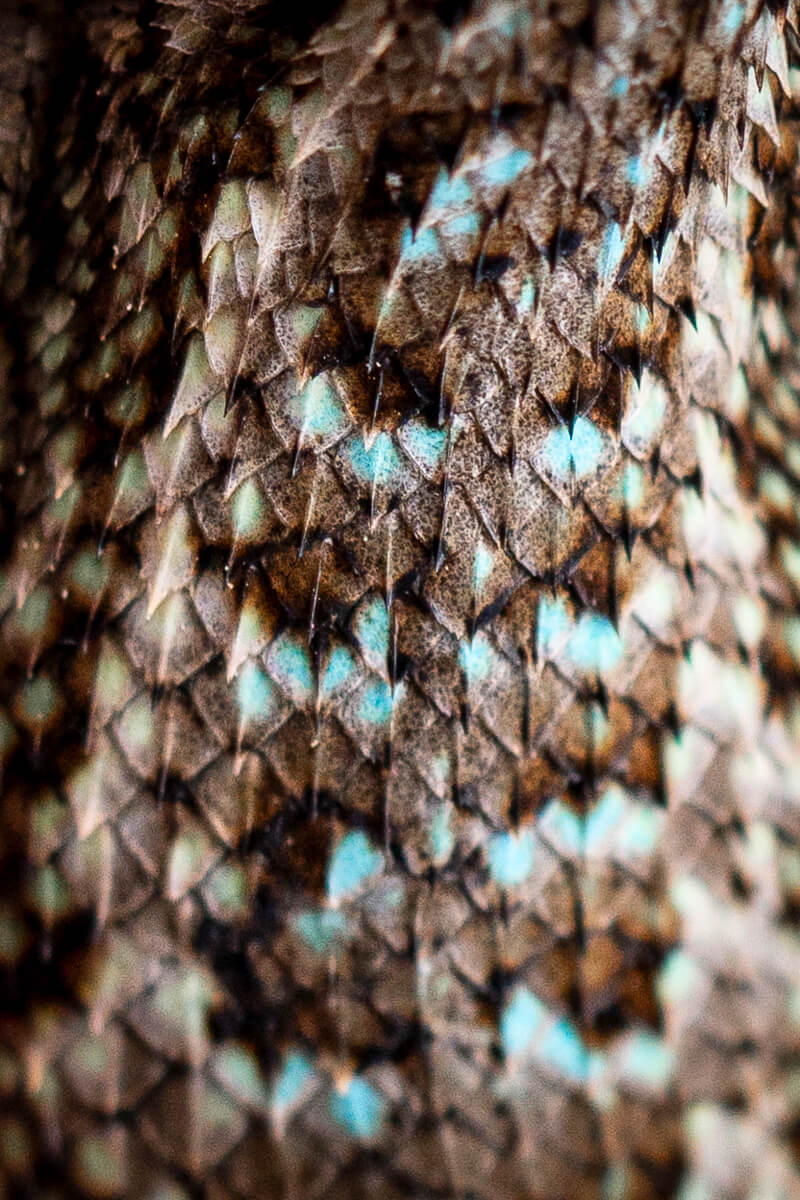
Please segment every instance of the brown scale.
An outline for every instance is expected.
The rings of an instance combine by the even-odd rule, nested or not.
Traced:
[[[10,1194],[173,1196],[672,1196],[683,1180],[712,1196],[740,1196],[751,1183],[792,1195],[789,1007],[796,947],[791,869],[798,839],[790,784],[796,659],[788,633],[797,598],[791,555],[795,414],[789,236],[793,159],[787,61],[794,61],[797,13],[748,4],[736,23],[707,4],[641,12],[578,1],[542,11],[494,5],[315,8],[194,3],[94,8],[71,27],[75,50],[51,107],[79,95],[73,115],[48,117],[51,142],[19,236],[17,274],[33,259],[30,287],[3,282],[15,305],[6,339],[15,408],[2,482],[9,498],[1,633],[7,937],[0,1168]],[[430,197],[443,166],[455,181],[472,155],[477,240],[447,239],[442,265],[425,260]],[[581,670],[548,629],[548,604],[562,604],[574,639],[596,620],[625,646],[625,671]],[[742,351],[708,261],[719,250],[744,263],[759,328]],[[656,822],[651,854],[610,835],[598,854],[586,832],[616,786],[638,820]],[[692,504],[714,504],[703,528],[721,538],[737,505],[767,529],[766,554],[748,566],[744,542],[700,544]],[[664,387],[666,433],[646,452],[623,429],[641,388]],[[337,434],[296,420],[297,390],[328,379]],[[755,783],[746,733],[730,734],[727,698],[748,697],[748,671],[759,723]],[[365,476],[349,437],[392,446],[403,479]],[[337,895],[337,853],[366,845],[369,883]],[[751,220],[726,228],[711,187],[750,190]],[[493,140],[529,155],[517,180],[490,183]],[[515,1003],[540,1005],[545,1031],[518,1052]],[[613,219],[625,230],[621,260],[602,282],[599,251]],[[651,145],[667,122],[650,174],[634,184],[628,162]],[[746,404],[736,410],[724,355],[741,355]],[[739,594],[767,611],[760,638],[734,607]],[[597,466],[583,472],[580,439],[590,427],[602,445]],[[311,1065],[295,1096],[283,1071],[294,1051]],[[641,598],[648,585],[676,598],[672,615]],[[733,1175],[714,1157],[715,1144],[737,1148]],[[765,462],[787,482],[763,499]],[[266,255],[272,198],[285,201]],[[529,839],[537,867],[514,879]],[[702,687],[714,669],[723,672],[710,707]],[[570,444],[565,478],[549,449]],[[398,261],[406,227],[415,237],[409,262]],[[733,493],[717,460],[731,454]]]

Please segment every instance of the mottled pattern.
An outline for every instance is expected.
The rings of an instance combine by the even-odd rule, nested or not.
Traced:
[[[347,1],[343,3],[96,0],[69,17],[21,6],[0,54],[0,244],[2,427],[0,434],[0,829],[0,1197],[208,1200],[796,1200],[800,1195],[800,212],[800,8],[796,0]]]

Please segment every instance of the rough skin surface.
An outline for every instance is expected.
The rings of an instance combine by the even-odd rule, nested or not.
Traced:
[[[0,50],[0,765],[0,1197],[248,1200],[796,1200],[800,1195],[800,263],[800,8],[796,0],[475,0],[350,0],[334,3],[97,0],[66,14],[58,3],[11,6]]]

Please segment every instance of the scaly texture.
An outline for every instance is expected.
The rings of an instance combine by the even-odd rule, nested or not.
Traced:
[[[290,3],[95,0],[58,32],[55,15],[22,9],[0,59],[14,148],[0,177],[4,397],[0,709],[3,898],[0,914],[0,1175],[6,1196],[434,1200],[793,1200],[800,1195],[800,426],[798,2],[656,0]]]

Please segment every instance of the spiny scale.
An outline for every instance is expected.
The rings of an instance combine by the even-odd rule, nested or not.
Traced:
[[[563,0],[551,3],[348,0],[342,7],[98,0],[58,28],[56,13],[19,14],[0,59],[10,155],[2,170],[4,540],[0,610],[3,897],[0,913],[0,1192],[9,1197],[383,1198],[785,1200],[798,1196],[800,805],[800,487],[797,1]]]

